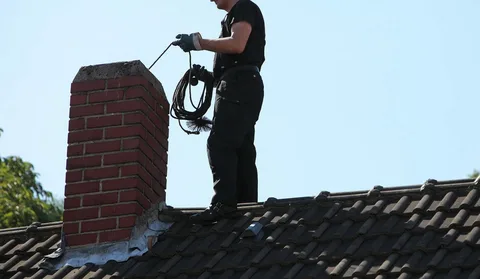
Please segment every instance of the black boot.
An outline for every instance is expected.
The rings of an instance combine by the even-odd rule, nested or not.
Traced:
[[[190,220],[194,223],[198,224],[213,223],[219,220],[224,219],[229,219],[241,217],[240,216],[237,211],[236,207],[225,205],[221,203],[217,203],[212,205],[203,211],[194,215],[190,216]]]

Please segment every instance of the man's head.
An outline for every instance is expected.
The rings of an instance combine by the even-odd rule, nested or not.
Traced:
[[[240,0],[210,0],[211,2],[215,2],[216,5],[218,9],[224,10],[228,12],[229,12],[236,2]]]

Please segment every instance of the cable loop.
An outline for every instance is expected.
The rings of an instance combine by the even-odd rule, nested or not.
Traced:
[[[192,61],[191,52],[188,52],[189,56],[189,69],[184,74],[178,83],[174,92],[170,109],[170,116],[175,119],[177,119],[182,130],[188,134],[194,134],[198,135],[201,131],[209,131],[213,122],[204,116],[210,107],[213,93],[213,81],[204,82],[204,87],[199,101],[197,105],[195,105],[192,98],[191,89],[192,84],[197,86],[198,82],[197,77],[191,75],[193,71],[192,66]],[[186,110],[184,103],[187,86],[189,95],[190,103],[194,108],[196,110],[190,111]],[[172,44],[170,44],[160,55],[148,69],[150,70],[166,52]],[[186,130],[181,124],[180,120],[187,120],[187,127],[192,130]]]

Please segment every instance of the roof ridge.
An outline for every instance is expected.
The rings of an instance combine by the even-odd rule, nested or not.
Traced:
[[[34,222],[31,224],[27,226],[16,227],[10,228],[0,229],[0,235],[4,235],[2,236],[9,235],[23,233],[32,230],[50,230],[61,229],[63,224],[63,221],[56,221],[52,222],[48,222],[44,223],[38,222]]]
[[[420,190],[426,185],[430,184],[441,189],[459,189],[463,188],[467,189],[471,187],[480,187],[480,175],[476,178],[471,178],[443,180],[427,179],[423,184],[413,184],[397,186],[388,186],[376,185],[369,189],[353,191],[341,191],[337,192],[321,191],[317,196],[303,196],[287,198],[280,198],[270,197],[266,200],[262,202],[258,202],[242,203],[238,205],[239,210],[249,210],[260,209],[264,207],[281,205],[280,206],[295,204],[299,205],[304,204],[308,204],[316,201],[333,202],[356,200],[359,198],[367,198],[371,194],[386,196],[403,195],[415,193],[421,193]],[[62,228],[63,221],[56,221],[46,223],[34,222],[28,226],[0,229],[0,236],[19,234],[29,231],[46,230],[54,230]],[[160,214],[169,214],[168,211],[180,213],[182,215],[187,215],[196,213],[205,209],[205,207],[174,207],[168,206],[171,208]]]
[[[352,191],[334,192],[322,191],[316,196],[309,196],[289,198],[280,198],[270,197],[264,202],[258,204],[266,207],[278,205],[311,203],[313,201],[323,201],[332,202],[346,200],[355,200],[359,198],[367,198],[371,195],[378,195],[381,193],[382,196],[392,196],[401,194],[403,195],[415,193],[421,193],[421,190],[427,185],[433,185],[442,189],[459,189],[463,188],[467,189],[473,186],[480,186],[480,176],[476,178],[452,179],[438,180],[429,178],[423,184],[412,184],[397,186],[388,186],[376,185],[369,189]]]
[[[400,195],[421,194],[424,187],[431,185],[443,190],[454,189],[467,189],[476,185],[480,186],[480,176],[475,179],[470,178],[445,180],[427,179],[423,184],[413,184],[397,186],[388,186],[376,185],[369,189],[353,191],[336,192],[332,193],[328,191],[322,191],[315,196],[304,196],[285,198],[280,198],[270,197],[266,200],[262,202],[240,203],[237,208],[241,211],[245,211],[258,209],[259,210],[265,207],[270,207],[292,205],[297,205],[299,206],[316,202],[323,202],[329,204],[337,202],[356,201],[362,199],[373,197],[373,198],[381,196],[386,197]],[[181,218],[198,212],[205,209],[202,207],[170,207],[171,208],[159,214],[167,216],[172,214],[172,216],[177,215]],[[166,220],[171,220],[167,218]]]

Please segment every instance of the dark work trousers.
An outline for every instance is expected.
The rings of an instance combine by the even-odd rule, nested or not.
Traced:
[[[212,129],[208,138],[207,147],[209,162],[213,176],[214,188],[215,193],[211,202],[212,206],[218,202],[231,206],[236,207],[237,203],[252,202],[257,202],[258,196],[258,177],[256,163],[257,151],[254,143],[255,131],[255,125],[259,117],[264,97],[264,87],[263,80],[259,72],[249,69],[244,70],[236,70],[220,80],[217,84]]]

